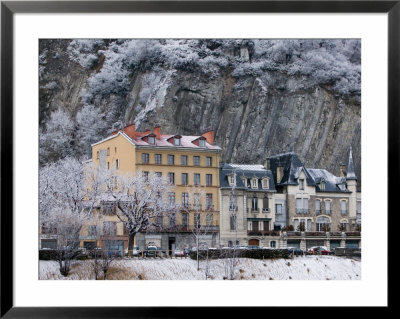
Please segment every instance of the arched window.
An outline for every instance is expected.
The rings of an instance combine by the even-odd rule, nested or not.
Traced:
[[[269,209],[269,203],[268,198],[266,195],[263,199],[263,211],[268,211]]]
[[[321,216],[323,217],[317,217],[317,224],[316,222],[317,231],[330,231],[328,230],[330,227],[330,221],[328,217]]]

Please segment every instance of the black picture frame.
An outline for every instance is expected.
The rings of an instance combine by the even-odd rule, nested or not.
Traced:
[[[1,317],[8,318],[126,318],[163,317],[172,318],[195,315],[196,311],[191,309],[164,308],[100,307],[14,307],[13,298],[13,247],[10,243],[13,233],[13,119],[13,21],[15,13],[124,13],[128,12],[145,13],[220,13],[225,12],[236,13],[240,12],[251,13],[263,12],[268,13],[388,13],[388,21],[388,158],[388,208],[395,209],[394,203],[396,183],[399,179],[399,146],[400,142],[398,121],[399,117],[400,83],[400,1],[311,1],[222,1],[215,1],[1,1],[1,249],[1,282]],[[227,309],[220,307],[203,313],[207,315],[227,317]],[[390,297],[386,308],[381,306],[380,310],[390,310]],[[331,313],[340,313],[341,309],[330,309]],[[299,311],[293,307],[290,311]],[[393,221],[387,225],[394,226]],[[304,308],[301,312],[308,311]]]

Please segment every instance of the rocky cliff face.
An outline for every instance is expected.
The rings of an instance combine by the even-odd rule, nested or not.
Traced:
[[[361,111],[359,96],[339,94],[332,89],[332,83],[316,83],[312,76],[301,74],[289,74],[273,68],[260,72],[246,73],[238,77],[231,64],[220,66],[211,73],[198,71],[198,65],[193,68],[171,67],[167,65],[154,65],[128,70],[126,90],[106,93],[96,92],[88,99],[86,93],[98,84],[90,79],[101,74],[106,56],[101,50],[107,50],[109,42],[104,42],[96,50],[97,56],[87,69],[72,59],[68,51],[69,40],[50,40],[40,42],[40,110],[41,126],[45,126],[52,111],[59,108],[67,110],[73,120],[88,101],[102,110],[104,121],[120,121],[125,124],[136,122],[139,130],[151,129],[156,123],[160,124],[164,133],[198,134],[209,128],[215,131],[216,143],[222,147],[222,161],[238,163],[263,163],[267,156],[288,151],[295,151],[309,168],[326,168],[338,176],[340,162],[347,163],[349,148],[352,144],[357,174],[361,181]],[[240,50],[227,53],[240,59],[251,59],[251,48],[242,46]],[[110,130],[104,130],[103,135],[107,135]]]

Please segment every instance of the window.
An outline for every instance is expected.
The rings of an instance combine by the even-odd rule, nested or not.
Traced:
[[[194,185],[196,186],[200,185],[200,174],[195,173],[194,176]]]
[[[230,230],[232,231],[236,230],[237,222],[237,216],[235,215],[231,215],[230,218]]]
[[[346,215],[347,213],[347,204],[345,200],[341,200],[341,213],[342,215]]]
[[[194,203],[194,208],[197,209],[201,209],[200,195],[199,193],[195,193],[194,196],[193,205]]]
[[[229,184],[230,186],[234,186],[236,184],[235,181],[235,174],[231,174],[233,175],[229,175]]]
[[[117,226],[116,222],[107,221],[103,223],[103,234],[107,236],[113,236],[117,235]]]
[[[252,211],[258,211],[258,199],[257,197],[253,197],[252,200]]]
[[[185,155],[181,155],[181,165],[186,165],[184,166],[188,165],[188,157]]]
[[[193,156],[193,165],[195,166],[199,166],[200,164],[200,156]]]
[[[99,159],[99,151],[97,151],[97,159]]]
[[[320,217],[318,218],[317,219],[317,223],[316,225],[317,231],[329,231],[330,227],[330,222],[328,217]]]
[[[264,178],[262,181],[262,185],[263,189],[268,189],[269,187],[269,180],[268,178]]]
[[[320,190],[325,190],[325,181],[322,180],[320,184]]]
[[[158,178],[161,178],[162,176],[162,172],[157,172],[155,173]]]
[[[180,144],[180,138],[176,137],[174,137],[174,144],[175,146],[179,146]]]
[[[256,179],[252,179],[252,188],[258,188],[258,180]]]
[[[176,223],[175,222],[175,215],[173,214],[169,216],[169,225],[170,227],[174,227]]]
[[[115,162],[115,168],[118,170],[120,166],[120,164],[119,159],[116,159]]]
[[[197,228],[201,226],[201,218],[200,213],[195,213],[194,216],[194,226]]]
[[[209,213],[206,215],[206,225],[208,226],[212,226],[213,224],[213,214]]]
[[[188,208],[189,204],[189,194],[187,193],[182,193],[182,205],[183,207]]]
[[[236,200],[236,196],[235,196],[232,194],[230,194],[229,201],[229,210],[231,210],[235,211],[237,206]]]
[[[322,214],[321,213],[321,202],[320,200],[316,200],[315,203],[315,207],[316,215]]]
[[[206,174],[206,186],[212,186],[212,174]]]
[[[149,172],[148,171],[144,171],[143,173],[143,177],[145,181],[148,181],[149,179]]]
[[[175,204],[175,193],[173,192],[169,192],[168,195],[168,201],[170,206],[174,206]]]
[[[325,214],[330,215],[331,213],[331,202],[332,201],[328,200],[326,201],[325,202]]]
[[[270,223],[269,221],[263,221],[263,230],[265,231],[269,231],[269,227]]]
[[[276,203],[275,208],[276,215],[281,215],[283,212],[283,205],[281,204],[277,204]]]
[[[188,174],[186,173],[182,173],[181,176],[181,184],[184,185],[188,185]]]
[[[212,194],[206,194],[206,209],[208,210],[212,210],[213,208],[213,199]]]
[[[115,155],[117,152],[117,147],[115,147]]]
[[[149,136],[148,139],[148,143],[151,144],[155,144],[155,137],[153,136]]]
[[[347,231],[347,221],[341,221],[340,223],[340,227],[341,231]]]
[[[155,164],[162,164],[162,154],[155,154]]]
[[[204,139],[200,139],[199,142],[199,146],[201,147],[205,147],[205,140]]]
[[[111,168],[110,167],[110,162],[107,162],[107,169]]]
[[[174,173],[170,172],[168,174],[168,181],[170,185],[174,185],[175,184]]]
[[[88,225],[88,236],[96,236],[97,234],[97,230],[96,225]]]
[[[174,155],[168,155],[168,165],[174,165]]]
[[[186,229],[188,225],[188,213],[182,213],[182,226],[186,227],[184,228]]]
[[[142,153],[142,163],[144,164],[148,164],[149,162],[149,154],[147,153]]]
[[[307,219],[306,227],[306,231],[311,231],[312,229],[312,220],[311,219]]]
[[[108,146],[107,151],[107,156],[111,155],[110,154],[110,148]]]
[[[212,157],[206,157],[206,166],[212,166]]]
[[[299,188],[300,190],[304,190],[304,179],[299,179]]]
[[[272,248],[276,248],[276,241],[270,241],[270,247]]]
[[[297,214],[307,214],[308,212],[308,199],[306,198],[296,198],[296,208]]]
[[[269,209],[269,203],[268,198],[266,195],[263,199],[263,211],[268,211]]]

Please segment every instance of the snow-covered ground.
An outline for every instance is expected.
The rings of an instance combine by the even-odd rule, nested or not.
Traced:
[[[291,259],[259,260],[243,258],[239,259],[235,269],[235,279],[240,280],[361,280],[361,261],[332,256],[302,256]],[[197,270],[197,262],[188,258],[178,259],[157,259],[135,260],[127,259],[114,261],[107,275],[107,279],[144,280],[205,280],[206,261],[200,261],[200,271]],[[92,261],[75,261],[68,278],[60,275],[57,261],[40,261],[39,266],[40,273],[39,280],[64,280],[89,280],[94,279]],[[210,275],[209,279],[222,280],[226,277],[227,269],[225,259],[211,260],[209,271]]]

